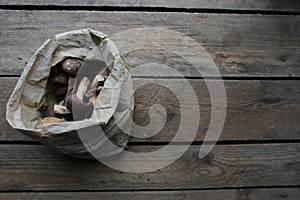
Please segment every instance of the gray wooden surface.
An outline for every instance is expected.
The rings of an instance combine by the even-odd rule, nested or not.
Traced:
[[[2,176],[0,188],[3,191],[7,190],[12,191],[24,190],[29,191],[43,191],[47,190],[64,191],[70,190],[74,191],[79,190],[123,190],[168,190],[201,189],[231,187],[247,187],[298,186],[300,179],[299,165],[300,159],[300,144],[294,143],[289,143],[285,144],[267,144],[217,145],[209,155],[199,160],[198,153],[201,145],[193,145],[184,155],[171,165],[155,172],[139,174],[121,172],[107,167],[95,160],[88,160],[84,161],[67,157],[58,153],[54,153],[45,147],[40,145],[1,145],[0,159],[4,164],[0,166],[0,171]],[[129,150],[139,152],[151,151],[161,147],[157,146],[140,145],[129,147]]]
[[[156,1],[139,0],[135,1],[89,1],[70,0],[32,1],[0,0],[0,112],[1,116],[0,121],[0,199],[97,199],[101,198],[122,199],[298,199],[300,188],[300,131],[300,95],[300,20],[299,15],[300,3],[292,0],[285,1],[275,0],[253,0],[207,1],[189,0],[181,2],[168,0]],[[128,149],[137,152],[150,151],[161,147],[170,141],[176,133],[181,116],[180,106],[190,110],[196,104],[200,105],[201,115],[197,136],[188,151],[172,165],[154,172],[140,174],[120,172],[105,166],[96,160],[83,160],[67,157],[56,152],[11,128],[5,120],[5,108],[10,94],[30,57],[43,42],[58,33],[87,27],[106,33],[116,42],[132,73],[135,86],[147,82],[162,82],[175,84],[177,91],[184,93],[183,81],[189,81],[199,101],[193,102],[187,94],[181,106],[172,92],[156,84],[150,84],[138,89],[135,94],[135,102],[134,121],[141,125],[147,125],[150,121],[148,112],[151,105],[158,103],[165,107],[168,115],[164,128],[154,137],[142,139],[131,137]],[[194,48],[188,42],[184,46],[171,35],[165,37],[168,31],[126,38],[115,35],[134,28],[148,28],[161,27],[179,32],[193,39],[207,51],[218,68],[224,80],[227,98],[227,114],[223,132],[217,144],[209,155],[202,159],[198,159],[198,153],[210,120],[210,97],[202,76],[196,72],[190,62],[177,55],[163,50],[166,43],[179,48]],[[160,70],[134,70],[140,65],[154,62],[163,64],[177,70],[184,77],[180,77]],[[126,47],[132,42],[145,45],[152,43],[154,38],[157,49],[126,52]],[[191,53],[188,57],[195,61],[200,59]],[[211,82],[221,81],[213,77],[208,77]]]
[[[227,109],[225,125],[220,138],[221,141],[258,140],[285,140],[300,139],[299,131],[300,129],[300,95],[298,91],[300,84],[298,80],[230,80],[224,80],[227,98]],[[180,121],[180,107],[187,109],[191,109],[196,104],[200,105],[201,116],[199,126],[198,133],[194,141],[202,141],[207,131],[210,120],[210,105],[211,107],[210,97],[206,86],[203,80],[189,80],[198,98],[198,102],[193,102],[191,96],[187,96],[180,106],[176,96],[169,90],[157,84],[150,84],[138,89],[135,93],[135,102],[134,119],[137,124],[145,126],[150,122],[149,113],[150,106],[156,103],[163,105],[169,116],[163,129],[153,137],[144,139],[135,138],[131,138],[131,142],[167,142],[171,140],[177,132]],[[9,95],[16,83],[17,78],[2,77],[0,80],[0,91],[2,95],[0,98],[0,112],[4,117],[5,113],[5,104],[8,100]],[[24,136],[10,127],[4,118],[0,118],[0,127],[4,127],[0,135],[1,140],[27,141],[31,138]],[[155,83],[166,83],[178,85],[177,92],[184,90],[183,85],[184,80],[178,79],[148,79],[146,80]],[[133,78],[134,85],[139,85],[147,81],[142,78]],[[192,122],[187,122],[188,126],[192,126]],[[155,131],[155,127],[149,130]],[[208,80],[214,82],[218,80]]]
[[[151,42],[151,37],[157,37],[149,32],[149,37],[145,38],[141,36],[133,38],[114,38],[115,34],[134,28],[149,27],[161,27],[181,32],[194,39],[208,51],[224,77],[299,77],[300,73],[299,55],[300,47],[300,39],[299,35],[300,25],[300,16],[272,15],[215,14],[207,14],[195,13],[191,14],[181,13],[161,13],[131,12],[63,11],[22,11],[0,10],[0,20],[2,28],[0,42],[0,75],[20,75],[26,63],[37,48],[54,35],[62,32],[89,27],[103,32],[113,37],[120,49],[133,40],[137,43],[143,43]],[[163,53],[159,50],[142,50],[128,53],[124,55],[130,67],[134,67],[141,63],[149,63],[155,61],[177,69],[183,75],[187,77],[199,77],[187,61],[169,52]],[[132,76],[150,76],[162,74],[159,72],[149,75],[137,70]],[[172,44],[176,47],[176,42],[169,40]],[[158,36],[158,49],[161,40]]]

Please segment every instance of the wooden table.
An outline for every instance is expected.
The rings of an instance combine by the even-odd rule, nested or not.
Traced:
[[[2,0],[0,13],[1,17],[0,44],[0,111],[2,115],[0,119],[0,199],[52,199],[69,198],[96,199],[100,198],[121,199],[266,199],[297,199],[300,195],[300,23],[300,3],[296,1],[265,0],[255,0],[251,1],[237,0],[224,1],[194,0],[179,2],[168,0],[153,1],[139,0],[133,1],[107,0],[99,1],[59,0],[41,1],[37,4],[32,0],[20,2],[16,0]],[[159,49],[134,51],[123,55],[131,69],[144,63],[158,62],[176,69],[185,78],[160,74],[151,74],[140,71],[132,74],[135,84],[159,80],[175,84],[179,91],[184,91],[182,81],[187,80],[193,88],[198,98],[198,102],[191,102],[188,95],[182,106],[188,107],[196,103],[201,107],[201,117],[197,135],[188,151],[179,159],[168,167],[149,173],[126,173],[109,168],[95,160],[83,160],[71,158],[52,151],[48,148],[12,129],[5,120],[5,107],[10,94],[27,62],[36,49],[47,39],[59,33],[88,27],[112,35],[134,28],[151,27],[161,27],[179,32],[197,41],[210,55],[218,67],[224,81],[227,98],[227,116],[222,134],[213,150],[203,159],[198,159],[198,153],[207,130],[210,119],[211,102],[203,77],[195,73],[190,63],[179,56]],[[177,98],[166,88],[153,83],[138,89],[135,94],[135,105],[134,120],[142,126],[150,122],[148,111],[151,105],[158,103],[165,107],[168,115],[167,122],[162,130],[154,137],[143,139],[131,138],[128,148],[137,151],[151,150],[166,145],[176,133],[180,119],[180,108]],[[150,34],[133,38],[136,44],[154,36]],[[131,40],[116,38],[116,44],[126,46]],[[221,81],[214,77],[208,77],[210,81]],[[177,41],[170,41],[174,46],[178,45]],[[158,46],[164,41],[157,41]]]

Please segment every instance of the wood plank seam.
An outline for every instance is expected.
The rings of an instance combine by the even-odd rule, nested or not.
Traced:
[[[107,6],[74,6],[52,5],[45,6],[41,5],[0,5],[1,10],[30,10],[34,11],[39,10],[53,10],[57,11],[61,10],[74,11],[99,11],[108,12],[115,11],[138,12],[162,12],[185,13],[204,13],[227,14],[248,14],[269,15],[299,15],[300,11],[283,11],[277,10],[279,11],[267,10],[249,10],[227,9],[222,9],[200,8],[179,8],[157,7],[129,7]]]
[[[242,199],[253,200],[260,199],[264,200],[275,199],[273,200],[285,198],[290,199],[298,199],[300,192],[299,188],[290,188],[283,187],[279,188],[251,189],[244,188],[242,189],[234,189],[228,190],[224,189],[204,190],[190,190],[158,191],[141,191],[133,192],[127,191],[117,192],[113,191],[109,192],[75,192],[68,192],[70,191],[62,192],[46,192],[48,191],[36,192],[31,191],[29,192],[6,192],[0,193],[0,199],[11,199],[20,200],[29,199],[27,200],[36,199],[48,199],[52,200],[61,199],[69,199],[67,198],[77,199],[134,199],[132,200],[139,199],[151,200],[156,199],[166,199],[164,200],[172,199],[176,200],[183,199],[193,199],[198,200],[200,196],[202,200],[203,199],[213,199],[217,200],[230,199]]]

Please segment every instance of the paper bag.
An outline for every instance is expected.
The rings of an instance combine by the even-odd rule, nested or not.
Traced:
[[[131,124],[131,117],[134,103],[132,95],[133,94],[132,81],[124,62],[121,58],[118,50],[115,44],[103,33],[89,29],[83,29],[56,35],[54,39],[47,40],[34,54],[31,58],[18,81],[13,91],[7,104],[6,119],[12,127],[41,142],[65,154],[81,158],[92,158],[91,154],[100,157],[108,157],[122,151],[128,141]],[[45,125],[38,130],[36,126],[39,120],[39,109],[46,100],[45,97],[46,88],[51,68],[68,57],[72,57],[87,60],[100,61],[104,62],[110,71],[109,75],[98,98],[91,118],[79,121],[70,121]]]

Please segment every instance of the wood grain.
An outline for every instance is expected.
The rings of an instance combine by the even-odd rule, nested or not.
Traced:
[[[300,82],[296,80],[225,80],[224,83],[227,96],[227,113],[224,128],[220,140],[285,140],[300,139],[299,131],[300,127],[299,121],[300,115],[300,96],[299,92],[300,88]],[[206,133],[210,119],[211,106],[210,97],[206,86],[203,80],[187,80],[193,88],[198,99],[197,103],[192,101],[191,95],[185,92],[186,90],[183,84],[185,80],[175,79],[148,79],[134,78],[134,87],[143,83],[150,83],[137,89],[135,93],[135,103],[134,120],[138,125],[144,126],[151,122],[148,113],[150,107],[155,104],[159,104],[163,106],[167,112],[167,120],[162,130],[153,137],[144,139],[132,138],[131,141],[140,142],[146,141],[159,142],[167,142],[171,140],[177,132],[181,117],[180,112],[180,107],[187,109],[194,109],[195,105],[200,105],[200,113],[201,115],[198,132],[195,141],[202,141]],[[0,98],[0,109],[1,115],[5,117],[5,106],[11,91],[16,83],[17,78],[2,77],[0,80],[0,90],[3,95]],[[3,117],[0,120],[0,140],[5,141],[29,140],[30,139],[11,128]],[[184,95],[184,101],[180,106],[176,96],[169,89],[157,84],[173,84],[177,86],[175,91]],[[160,115],[160,111],[155,111],[156,116]],[[186,126],[192,126],[191,122],[187,122]],[[153,122],[157,122],[160,118],[155,118]],[[218,80],[208,80],[212,82]],[[154,131],[154,129],[149,130]]]
[[[300,182],[300,176],[299,172],[300,162],[300,144],[294,143],[287,144],[233,145],[217,145],[210,154],[203,159],[198,158],[199,145],[192,145],[185,154],[170,166],[154,172],[141,174],[120,172],[107,167],[95,160],[88,160],[74,159],[52,152],[45,147],[40,145],[0,145],[0,158],[1,162],[0,169],[0,190],[3,191],[27,190],[25,191],[42,190],[49,190],[53,191],[66,190],[97,190],[101,191],[110,190],[127,190],[131,189],[136,190],[195,189],[233,187],[248,187],[299,186]],[[151,151],[156,147],[150,146],[133,146],[128,149],[137,152]]]
[[[150,1],[144,0],[126,1],[122,0],[103,0],[99,1],[89,0],[84,1],[76,0],[52,0],[48,1],[44,0],[37,1],[31,0],[20,1],[14,0],[1,0],[0,5],[32,5],[49,6],[53,5],[58,6],[74,6],[79,7],[83,6],[100,7],[110,6],[117,7],[142,7],[159,8],[157,9],[166,8],[177,8],[210,9],[239,10],[271,11],[291,11],[295,12],[300,10],[300,5],[296,1],[290,0],[283,1],[279,0],[230,0],[222,1],[200,0],[202,1],[196,0],[175,1],[171,0],[154,0]]]
[[[0,45],[0,137],[0,199],[97,199],[101,198],[118,199],[280,199],[298,199],[300,195],[300,145],[299,140],[300,120],[300,82],[289,77],[300,77],[300,16],[296,15],[300,10],[300,4],[293,0],[282,1],[278,0],[230,0],[226,1],[190,0],[181,2],[169,0],[151,1],[139,0],[133,1],[113,0],[91,1],[68,0],[32,1],[0,0]],[[229,144],[225,142],[215,146],[212,152],[202,160],[197,157],[200,147],[196,142],[184,155],[171,165],[155,172],[140,174],[120,172],[110,168],[94,160],[82,160],[71,158],[55,152],[43,145],[34,145],[33,140],[10,127],[5,120],[5,107],[9,96],[17,81],[17,77],[10,77],[20,75],[31,55],[46,40],[58,33],[87,27],[107,33],[116,42],[132,73],[135,85],[153,82],[138,89],[135,94],[135,104],[134,119],[138,125],[147,125],[150,121],[148,111],[153,104],[160,104],[166,109],[167,121],[164,127],[156,136],[144,139],[132,138],[128,150],[136,152],[147,152],[160,148],[157,142],[169,142],[176,134],[181,118],[180,107],[190,111],[199,104],[201,111],[198,133],[194,141],[203,141],[210,119],[211,102],[207,88],[203,80],[194,78],[204,77],[196,71],[192,61],[203,62],[191,50],[194,46],[202,45],[219,69],[222,76],[231,79],[224,81],[228,102],[226,121],[220,140],[247,144]],[[157,69],[153,63],[159,63],[177,70],[181,75],[187,77],[196,94],[198,101],[194,102],[183,85],[185,79],[178,79],[178,75]],[[150,33],[125,36],[115,35],[130,29],[153,27]],[[176,96],[168,88],[157,85],[161,82],[177,86],[175,90],[185,97],[181,105]],[[132,42],[146,48],[133,51],[125,51]],[[180,54],[169,51],[167,43],[178,49],[187,49]],[[175,37],[167,29],[178,31],[188,37]],[[156,110],[153,122],[159,122],[162,111]],[[147,70],[139,70],[139,66],[147,64]],[[189,128],[193,125],[191,121],[187,121],[185,125]],[[165,27],[163,32],[154,31],[159,27]],[[272,80],[259,80],[266,77],[273,77]],[[148,44],[155,44],[155,48],[148,48]],[[167,154],[163,156],[162,160],[168,160]],[[261,12],[265,14],[243,14]],[[256,140],[257,144],[248,144],[252,142]],[[213,83],[219,80],[208,80]]]
[[[208,190],[199,190],[177,191],[142,191],[138,192],[134,191],[120,192],[50,192],[18,193],[0,193],[0,198],[10,200],[10,199],[17,200],[29,200],[34,199],[39,200],[50,199],[48,200],[65,199],[110,199],[119,200],[128,199],[137,200],[141,199],[150,200],[167,200],[172,199],[176,200],[187,199],[195,200],[202,199],[212,199],[216,200],[233,199],[239,200],[237,199],[258,200],[256,199],[265,200],[278,200],[283,198],[289,200],[297,200],[300,194],[299,188],[269,188],[265,189],[246,189]]]
[[[60,11],[24,11],[0,10],[0,17],[1,28],[0,35],[0,75],[20,75],[26,63],[37,48],[47,39],[59,33],[88,27],[105,33],[112,37],[122,52],[132,41],[136,44],[153,43],[151,38],[155,38],[157,49],[153,48],[128,52],[124,56],[130,68],[134,68],[140,65],[155,62],[169,66],[175,69],[184,76],[191,77],[199,77],[192,65],[180,55],[167,51],[161,51],[166,47],[159,45],[169,43],[179,49],[188,49],[199,44],[204,47],[218,67],[222,76],[227,77],[299,77],[300,73],[299,57],[300,53],[300,16],[256,15],[232,14],[216,14],[141,12]],[[174,38],[165,31],[159,34],[148,32],[146,38],[142,33],[134,38],[126,37],[117,38],[113,35],[134,28],[141,28],[144,27],[162,27],[179,32],[197,41],[184,47],[173,41],[179,41],[183,38]],[[133,76],[152,77],[158,75],[167,77],[171,75],[160,72],[148,74],[142,71],[136,70]],[[191,53],[187,52],[187,57],[197,61],[198,57]]]

